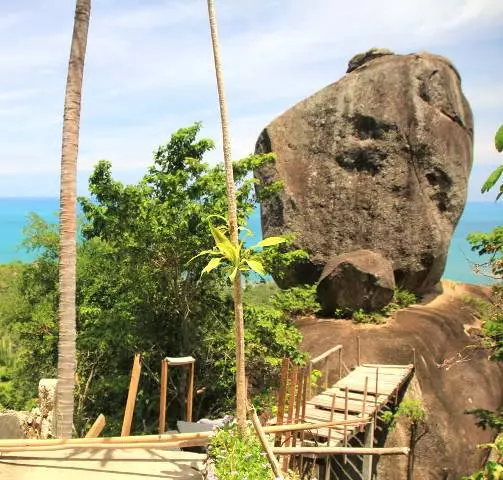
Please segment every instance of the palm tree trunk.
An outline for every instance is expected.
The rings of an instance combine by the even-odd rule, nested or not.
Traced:
[[[58,437],[69,439],[72,435],[76,362],[76,277],[77,189],[77,165],[83,73],[91,6],[91,0],[77,0],[75,13],[73,34],[69,62],[65,97],[62,144],[60,198],[60,251],[59,284],[59,332],[58,355],[58,383],[57,387],[56,430]]]
[[[220,108],[224,161],[225,165],[228,206],[228,217],[231,241],[234,245],[238,245],[237,209],[231,152],[229,125],[224,89],[223,78],[218,39],[217,24],[214,0],[208,0],[208,11],[216,77]],[[242,432],[245,428],[247,404],[246,389],[244,327],[243,308],[241,294],[241,276],[239,270],[233,282],[233,292],[235,316],[236,362],[236,414],[238,426]]]

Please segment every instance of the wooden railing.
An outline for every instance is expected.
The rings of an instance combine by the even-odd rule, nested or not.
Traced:
[[[315,365],[323,362],[323,366],[319,369],[322,371],[324,378],[324,389],[326,390],[328,387],[328,380],[329,374],[328,363],[329,359],[333,354],[338,353],[338,379],[342,379],[343,367],[343,359],[342,361],[343,345],[337,345],[321,354],[310,361],[309,365],[308,384],[308,396],[311,397],[311,375]]]

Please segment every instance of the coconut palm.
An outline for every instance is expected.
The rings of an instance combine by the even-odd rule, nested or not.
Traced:
[[[225,96],[218,37],[216,16],[214,0],[208,0],[208,12],[218,93],[220,110],[224,160],[225,166],[228,207],[228,216],[230,239],[234,246],[238,246],[238,232],[236,199],[231,152],[231,143],[227,107]],[[246,393],[245,359],[244,344],[244,324],[241,285],[241,277],[239,269],[233,281],[233,293],[235,316],[236,362],[236,415],[239,428],[243,430],[245,426],[247,402]]]
[[[59,232],[60,236],[59,295],[59,335],[58,352],[57,421],[56,431],[59,437],[68,439],[72,435],[76,362],[76,241],[77,225],[76,184],[82,84],[91,6],[91,0],[77,0],[76,5],[65,96],[62,143],[61,167]]]

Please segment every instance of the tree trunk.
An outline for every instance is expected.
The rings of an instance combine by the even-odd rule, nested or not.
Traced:
[[[210,28],[220,109],[224,160],[225,165],[228,206],[228,218],[231,241],[234,245],[238,245],[237,209],[231,152],[229,126],[226,101],[225,97],[221,62],[218,38],[216,17],[214,0],[208,0],[208,8]],[[235,317],[236,361],[236,414],[238,427],[243,431],[245,427],[247,402],[246,391],[244,328],[243,309],[241,294],[241,276],[239,270],[233,282],[233,290]]]
[[[56,432],[60,438],[70,438],[72,434],[76,361],[76,275],[77,193],[77,163],[83,74],[91,6],[91,0],[77,0],[75,13],[73,34],[69,62],[65,98],[62,143],[60,196],[60,220],[59,312],[58,374],[57,395],[57,421]]]

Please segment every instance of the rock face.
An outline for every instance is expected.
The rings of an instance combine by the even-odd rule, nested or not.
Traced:
[[[382,308],[392,300],[395,286],[392,264],[380,254],[367,250],[360,250],[345,254],[338,255],[330,259],[327,263],[320,278],[317,290],[318,299],[325,314],[333,314],[337,307],[354,311],[359,308],[369,311],[374,311]]]
[[[284,185],[283,191],[261,202],[263,235],[295,234],[294,247],[306,249],[310,255],[309,263],[292,266],[284,281],[277,280],[281,287],[316,282],[330,257],[360,249],[368,249],[382,254],[392,261],[397,285],[417,293],[429,291],[439,280],[443,272],[451,236],[465,205],[468,179],[472,164],[473,122],[470,107],[461,90],[459,74],[447,59],[427,53],[396,55],[386,51],[377,54],[363,54],[352,59],[349,73],[340,80],[299,103],[279,117],[263,130],[256,144],[256,153],[275,152],[276,163],[256,171],[255,176],[265,185],[280,179]]]
[[[487,453],[476,448],[476,444],[492,442],[496,432],[477,428],[475,416],[464,414],[466,410],[477,408],[495,410],[503,406],[503,363],[490,361],[477,334],[480,324],[472,307],[466,303],[466,298],[480,298],[487,301],[490,297],[490,288],[443,281],[443,293],[427,304],[398,311],[386,325],[356,325],[350,321],[323,321],[306,317],[295,322],[303,334],[303,347],[313,358],[338,344],[343,344],[343,361],[350,369],[359,359],[356,335],[361,339],[361,363],[392,364],[410,364],[415,356],[416,362],[415,379],[407,393],[414,399],[419,399],[426,412],[427,432],[417,443],[415,454],[414,480],[456,480],[477,470],[485,459]],[[375,458],[379,480],[402,480],[406,478],[407,461],[406,457],[383,456]],[[410,437],[407,421],[401,422],[384,439],[380,439],[374,446],[397,447],[408,446]],[[338,361],[335,357],[327,367],[335,373]]]

